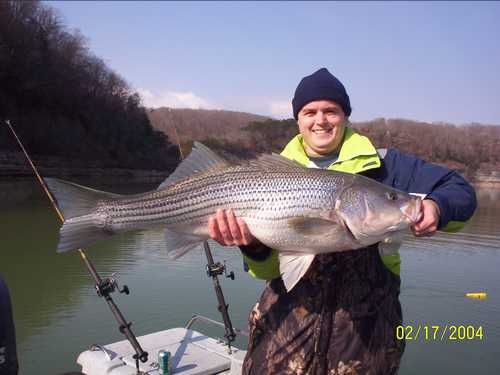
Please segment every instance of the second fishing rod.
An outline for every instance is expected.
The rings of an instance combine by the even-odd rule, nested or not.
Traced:
[[[232,353],[231,345],[236,337],[236,333],[231,321],[228,309],[229,305],[227,304],[221,287],[219,281],[218,276],[224,274],[230,279],[234,280],[234,272],[227,273],[226,265],[219,262],[216,263],[213,258],[210,248],[207,241],[203,241],[204,250],[207,260],[206,270],[208,276],[212,278],[212,280],[218,303],[218,309],[222,316],[225,330],[225,335],[224,335],[228,349],[228,354]],[[182,149],[176,126],[173,126],[175,136],[179,151],[180,160],[184,160],[184,155]]]

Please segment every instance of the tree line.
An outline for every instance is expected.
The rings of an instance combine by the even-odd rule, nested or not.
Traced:
[[[500,127],[491,125],[469,124],[459,126],[447,123],[433,124],[402,119],[382,119],[355,124],[355,128],[370,138],[379,147],[393,147],[418,156],[430,161],[448,166],[464,173],[471,179],[479,170],[487,173],[491,171],[500,171]]]
[[[500,126],[473,123],[461,125],[446,123],[430,123],[405,119],[391,119],[379,118],[371,121],[353,122],[349,125],[361,134],[365,135],[379,148],[396,148],[404,152],[418,156],[426,160],[455,169],[464,174],[471,180],[478,171],[487,174],[494,171],[500,171]],[[173,129],[175,124],[184,154],[188,153],[193,140],[199,140],[231,160],[252,158],[262,153],[280,152],[291,138],[298,133],[297,121],[293,119],[277,120],[262,117],[254,119],[247,114],[227,111],[210,111],[160,108],[149,114],[154,126],[174,136]]]
[[[426,160],[453,168],[466,175],[468,179],[472,180],[477,171],[481,171],[487,173],[500,170],[500,126],[472,124],[458,126],[451,124],[433,124],[403,119],[376,119],[368,122],[351,123],[350,126],[360,133],[367,136],[377,148],[396,148],[404,152],[418,156]],[[223,140],[213,137],[207,132],[204,142],[226,155],[235,155],[241,158],[249,158],[265,152],[274,152],[279,153],[291,138],[298,133],[297,122],[293,119],[286,120],[270,120],[254,122],[240,129],[238,137],[230,140]]]
[[[248,113],[222,110],[195,109],[183,108],[171,108],[163,107],[161,108],[147,110],[148,115],[154,127],[166,133],[169,139],[177,141],[176,138],[178,136],[181,142],[196,139],[204,139],[208,133],[212,134],[216,131],[219,138],[225,140],[236,139],[241,128],[252,122],[268,120],[268,117]],[[176,134],[174,129],[178,130]]]
[[[73,157],[90,160],[99,160],[101,166],[156,169],[170,169],[178,160],[177,148],[169,142],[166,135],[152,127],[140,97],[121,76],[112,70],[98,57],[89,51],[85,37],[78,31],[69,32],[55,11],[39,1],[9,1],[0,1],[0,119],[10,119],[30,152],[34,154]],[[16,147],[3,124],[0,128],[0,150],[15,151]]]

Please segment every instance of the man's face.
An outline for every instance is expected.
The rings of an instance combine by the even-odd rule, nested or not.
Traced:
[[[328,154],[336,150],[339,146],[343,137],[346,121],[346,117],[342,109],[337,103],[330,100],[317,100],[307,104],[302,108],[298,114],[298,122],[299,130],[304,140],[304,145],[306,153],[310,156],[320,156]]]

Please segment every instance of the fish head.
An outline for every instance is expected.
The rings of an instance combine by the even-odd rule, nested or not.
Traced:
[[[341,192],[338,197],[335,206],[339,215],[343,220],[345,225],[357,242],[363,245],[367,246],[383,240],[389,234],[406,229],[421,218],[422,199],[363,177],[362,179],[355,181]]]

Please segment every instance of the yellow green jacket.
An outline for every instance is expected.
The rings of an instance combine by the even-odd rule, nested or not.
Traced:
[[[476,207],[476,198],[473,188],[457,173],[449,169],[426,162],[413,156],[404,154],[396,150],[377,150],[367,137],[358,134],[350,128],[346,128],[338,159],[326,169],[351,173],[361,173],[380,182],[406,192],[425,194],[427,199],[432,199],[438,204],[440,211],[439,229],[447,231],[458,231],[472,215]],[[280,276],[278,254],[277,250],[269,250],[265,259],[258,259],[248,256],[248,252],[243,253],[245,268],[252,277],[269,280]],[[315,167],[303,149],[303,137],[299,134],[288,143],[280,154],[307,167]],[[400,275],[400,256],[398,252],[380,255],[384,265],[393,273]]]

